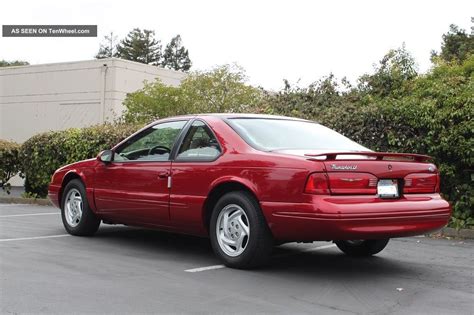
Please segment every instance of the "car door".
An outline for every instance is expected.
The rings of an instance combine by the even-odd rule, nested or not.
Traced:
[[[114,219],[122,223],[134,223],[156,225],[166,225],[169,220],[169,202],[170,172],[171,163],[169,159],[177,138],[186,124],[187,120],[180,120],[160,123],[148,128],[127,140],[114,150],[114,156],[112,162],[99,165],[96,170],[94,195],[97,209],[104,217]]]
[[[172,182],[170,200],[170,217],[173,225],[190,233],[197,232],[202,228],[202,207],[209,191],[209,187],[214,178],[219,171],[219,165],[218,158],[221,156],[222,148],[210,127],[203,121],[199,120],[195,120],[189,127],[172,162]]]

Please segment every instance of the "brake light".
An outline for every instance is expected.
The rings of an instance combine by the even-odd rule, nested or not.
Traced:
[[[328,179],[326,174],[324,173],[312,173],[308,178],[308,179],[306,183],[305,190],[306,193],[317,194],[328,194],[330,193],[328,183]]]
[[[329,177],[329,184],[330,190],[332,194],[376,194],[377,186],[377,177],[371,174],[367,173],[351,173],[336,172],[332,173],[328,173]]]
[[[307,181],[305,189],[305,193],[320,194],[376,194],[377,179],[374,175],[367,173],[355,173],[336,172],[332,173],[314,173],[310,175]]]
[[[407,175],[404,179],[404,193],[428,193],[439,192],[439,174],[427,173],[414,173]]]

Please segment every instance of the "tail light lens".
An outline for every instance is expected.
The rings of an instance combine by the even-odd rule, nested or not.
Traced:
[[[306,183],[305,192],[315,194],[376,194],[377,179],[374,175],[367,173],[351,173],[335,172],[333,173],[314,173],[310,175]]]
[[[367,173],[341,173],[329,173],[329,184],[330,190],[332,194],[376,194],[377,184],[377,177],[371,174]]]
[[[439,174],[427,173],[414,173],[407,175],[404,179],[404,193],[428,193],[439,192]]]
[[[324,173],[312,173],[308,178],[307,183],[306,181],[305,191],[306,193],[317,194],[328,194],[330,193],[328,184],[328,179],[326,174]]]

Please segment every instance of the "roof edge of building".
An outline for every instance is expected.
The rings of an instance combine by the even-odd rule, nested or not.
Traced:
[[[133,61],[117,58],[105,58],[103,59],[92,59],[76,61],[56,62],[51,63],[33,64],[28,65],[14,66],[0,67],[0,71],[16,70],[20,70],[43,67],[58,66],[62,66],[82,64],[91,63],[105,63],[110,62],[114,64],[117,63],[128,64],[139,67],[146,68],[151,68],[149,67],[157,68],[157,70],[168,72],[170,73],[181,74],[185,75],[185,73],[181,71],[174,70],[152,65],[145,64]]]

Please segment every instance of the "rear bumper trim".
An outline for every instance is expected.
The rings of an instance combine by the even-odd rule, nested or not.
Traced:
[[[340,198],[320,199],[315,198],[312,203],[289,203],[261,202],[261,207],[273,234],[276,240],[293,241],[340,240],[363,239],[376,239],[411,236],[425,234],[440,229],[448,223],[451,213],[451,206],[438,195],[433,195],[402,200],[401,202],[369,202],[363,202],[362,198],[349,200]]]
[[[371,220],[375,221],[380,220],[404,220],[428,218],[445,218],[450,216],[450,208],[443,209],[422,211],[385,212],[375,213],[364,213],[356,214],[352,213],[340,214],[307,213],[297,212],[274,212],[272,216],[288,217],[301,218],[306,219],[346,221],[357,220]]]

